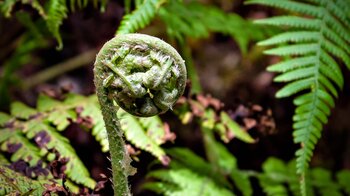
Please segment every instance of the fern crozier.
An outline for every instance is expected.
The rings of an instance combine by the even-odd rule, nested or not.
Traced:
[[[99,67],[100,73],[99,77],[103,82],[103,87],[107,89],[108,96],[114,99],[118,104],[122,108],[133,115],[145,117],[154,115],[166,112],[182,94],[184,90],[186,81],[186,68],[183,60],[176,50],[166,43],[159,39],[147,35],[137,34],[126,34],[117,36],[105,44],[97,56],[95,66]]]
[[[184,61],[174,48],[168,44],[157,38],[151,36],[139,34],[125,34],[118,35],[103,46],[96,58],[94,70],[94,80],[97,94],[101,107],[103,117],[107,132],[112,166],[114,190],[116,196],[129,196],[130,192],[128,187],[127,176],[133,174],[134,170],[130,165],[131,160],[125,149],[125,145],[123,139],[123,133],[117,115],[117,108],[116,103],[126,111],[137,116],[147,117],[166,112],[182,94],[184,90],[187,76]]]

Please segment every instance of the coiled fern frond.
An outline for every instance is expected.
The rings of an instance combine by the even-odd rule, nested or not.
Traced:
[[[255,21],[259,24],[288,27],[288,31],[279,34],[259,43],[261,45],[279,45],[276,47],[265,51],[266,54],[293,57],[268,67],[268,71],[282,73],[273,79],[277,82],[285,82],[289,83],[276,93],[276,97],[280,98],[298,95],[294,100],[296,107],[293,126],[294,130],[293,134],[295,143],[300,143],[301,147],[296,153],[297,158],[296,165],[297,173],[304,177],[309,165],[315,146],[321,135],[323,125],[327,123],[331,108],[334,107],[334,99],[338,97],[338,91],[343,88],[344,81],[341,70],[340,65],[344,64],[350,69],[350,15],[349,9],[350,5],[347,0],[338,0],[334,1],[324,0],[293,1],[289,0],[252,0],[247,3],[255,3],[284,9],[294,13],[298,13],[298,15],[278,16]],[[302,194],[306,194],[306,190],[305,182],[302,177]]]

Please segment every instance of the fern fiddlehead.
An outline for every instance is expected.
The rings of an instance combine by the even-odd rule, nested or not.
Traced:
[[[151,36],[139,34],[126,34],[122,35],[118,35],[106,43],[97,55],[94,68],[94,80],[97,94],[100,104],[107,131],[110,149],[110,153],[112,165],[113,179],[115,195],[129,195],[127,176],[132,173],[133,169],[130,165],[130,159],[125,149],[119,122],[117,118],[117,104],[126,111],[136,116],[147,117],[166,112],[183,93],[187,76],[184,61],[174,48],[168,44],[157,38]]]

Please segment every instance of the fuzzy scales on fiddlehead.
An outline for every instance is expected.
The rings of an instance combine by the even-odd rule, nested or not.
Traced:
[[[118,35],[106,43],[97,55],[94,68],[95,82],[96,89],[107,131],[111,157],[115,195],[129,195],[127,180],[127,176],[131,173],[133,168],[130,165],[130,159],[125,150],[122,134],[117,116],[117,104],[126,111],[134,115],[142,117],[148,117],[163,113],[170,109],[175,102],[182,94],[184,90],[187,77],[186,69],[184,61],[174,48],[160,39],[151,36],[140,34],[125,34],[123,35]]]

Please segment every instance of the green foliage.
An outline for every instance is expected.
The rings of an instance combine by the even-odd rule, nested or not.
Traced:
[[[125,15],[116,33],[116,34],[133,33],[149,24],[158,16],[163,21],[166,26],[167,32],[170,37],[177,39],[183,43],[186,37],[201,38],[207,38],[211,32],[223,33],[224,34],[233,37],[238,44],[242,52],[246,53],[249,41],[253,41],[260,40],[266,37],[266,34],[271,34],[273,30],[258,27],[254,25],[249,21],[245,20],[238,15],[233,13],[227,13],[213,6],[207,6],[193,1],[186,3],[182,1],[174,0],[164,1],[166,0],[151,0],[147,1],[140,1],[143,3],[137,4],[136,2],[136,9],[132,12]],[[127,11],[130,8],[126,8]],[[128,5],[128,0],[126,4]]]
[[[183,124],[187,124],[193,121],[193,120],[200,125],[202,129],[208,129],[215,132],[220,136],[221,140],[227,143],[235,138],[247,143],[254,143],[255,141],[249,134],[246,130],[239,125],[232,119],[226,111],[223,111],[221,107],[223,104],[218,100],[209,96],[204,96],[199,94],[193,99],[190,98],[186,100],[181,104],[175,105],[174,110],[176,114],[181,120]]]
[[[69,7],[72,12],[74,12],[78,7],[78,9],[82,9],[86,7],[87,7],[88,4],[91,3],[93,4],[94,8],[96,8],[100,7],[100,11],[103,12],[105,11],[107,3],[108,0],[69,0],[70,7],[69,5]]]
[[[0,113],[0,142],[1,146],[0,151],[11,153],[11,162],[22,160],[26,161],[32,168],[41,162],[45,165],[55,159],[64,158],[67,160],[65,172],[71,185],[73,190],[77,183],[93,189],[95,185],[95,181],[89,177],[89,173],[71,145],[66,137],[62,136],[60,131],[64,131],[73,122],[80,123],[87,131],[91,131],[92,135],[100,142],[102,151],[104,152],[108,151],[108,142],[103,119],[101,114],[96,96],[86,97],[69,93],[62,102],[46,96],[39,97],[36,109],[31,108],[20,102],[15,102],[11,104],[11,115]],[[175,138],[169,136],[174,136],[158,117],[146,119],[133,117],[125,112],[120,110],[121,122],[126,135],[126,138],[136,146],[151,153],[166,165],[170,161],[163,149],[158,146],[164,143]]]
[[[46,21],[47,28],[50,32],[56,39],[58,43],[57,49],[62,49],[63,45],[62,39],[60,34],[59,29],[63,22],[63,20],[67,18],[69,9],[74,12],[76,8],[81,9],[86,7],[90,1],[92,2],[95,8],[99,6],[101,11],[104,11],[108,0],[47,0],[44,5],[38,0],[6,0],[0,3],[0,9],[2,13],[5,17],[10,17],[14,7],[17,3],[28,4],[38,12],[42,18]],[[18,10],[15,12],[18,13]],[[32,23],[32,21],[29,22]]]
[[[2,13],[3,13],[5,17],[10,17],[11,15],[12,10],[16,3],[28,4],[33,8],[37,10],[40,15],[44,18],[46,17],[46,15],[44,9],[40,3],[39,0],[5,0],[2,2],[0,2],[0,9]]]
[[[1,144],[1,151],[10,152],[12,152],[11,160],[13,162],[15,162],[21,159],[24,160],[29,163],[30,166],[34,166],[41,160],[40,149],[36,146],[31,143],[26,137],[22,135],[20,130],[2,129],[0,134],[4,137],[0,140]],[[17,145],[19,149],[12,153],[14,147],[15,148],[15,150]]]
[[[64,19],[67,18],[68,8],[67,10],[66,0],[49,0],[47,7],[48,12],[47,23],[48,30],[51,32],[58,42],[57,50],[58,49],[62,49],[63,45],[61,36],[59,32],[59,27],[61,26]]]
[[[289,192],[296,196],[300,195],[299,178],[295,171],[296,171],[295,161],[291,161],[287,164],[280,160],[275,158],[270,158],[264,162],[263,167],[263,173],[257,175],[259,180],[260,184],[267,195],[290,195]],[[347,186],[343,186],[344,181],[343,180],[349,177],[349,171],[347,170],[338,171],[337,176],[342,176],[345,178],[338,178],[337,182],[332,176],[330,171],[323,168],[313,168],[308,171],[307,175],[309,179],[307,186],[308,195],[332,195],[336,196],[341,195],[343,190],[347,191]]]
[[[272,33],[268,29],[260,28],[254,25],[249,21],[242,18],[237,14],[233,13],[227,13],[213,6],[208,6],[192,1],[188,3],[185,3],[181,1],[171,0],[168,4],[159,10],[159,15],[166,25],[167,33],[171,36],[183,42],[186,37],[201,38],[207,38],[211,32],[223,33],[223,34],[231,36],[237,43],[243,53],[247,52],[249,42],[263,39],[266,35]]]
[[[27,31],[19,38],[16,47],[9,57],[5,59],[2,63],[2,72],[0,75],[0,92],[1,96],[0,103],[0,108],[8,107],[10,100],[9,91],[9,87],[17,84],[19,79],[15,72],[26,64],[33,63],[35,64],[38,61],[36,55],[33,54],[34,51],[44,48],[48,46],[47,41],[43,39],[41,32],[40,25],[32,21],[27,13],[19,13],[15,15],[22,25],[23,24]]]
[[[176,148],[169,151],[169,155],[174,156],[170,166],[171,169],[167,170],[158,170],[148,173],[148,177],[157,179],[161,182],[150,182],[145,184],[144,188],[155,191],[155,192],[166,195],[229,195],[233,195],[230,191],[216,182],[212,176],[217,176],[213,168],[200,157],[188,150],[179,148]]]
[[[224,125],[231,134],[238,139],[248,143],[253,143],[254,141],[254,139],[244,130],[234,121],[232,119],[226,112],[222,111],[221,113],[220,111],[220,116],[222,123],[222,125],[221,124],[217,124],[216,127],[219,129]]]
[[[19,149],[14,152],[11,156],[11,161],[14,162],[21,159],[27,162],[32,166],[38,164],[39,160],[46,161],[44,160],[52,161],[55,157],[54,151],[58,152],[61,158],[65,158],[69,160],[67,164],[66,173],[69,178],[78,183],[86,186],[92,189],[95,185],[94,180],[89,177],[89,173],[69,143],[68,139],[60,135],[57,131],[68,124],[63,124],[69,119],[58,118],[53,121],[52,115],[57,117],[56,112],[65,111],[69,106],[65,104],[62,104],[47,97],[41,96],[38,100],[38,111],[23,104],[16,102],[11,105],[11,115],[14,119],[11,120],[14,125],[13,127],[4,127],[0,129],[0,135],[5,138],[2,142],[2,151],[12,152],[7,147],[10,145],[19,145]],[[63,112],[60,114],[66,118],[70,118],[70,116],[64,116]],[[11,134],[8,138],[4,137]],[[31,143],[34,140],[36,144]],[[52,127],[50,123],[54,125]]]
[[[167,151],[172,158],[169,170],[161,169],[149,172],[147,177],[154,180],[146,183],[143,187],[163,195],[252,195],[253,193],[251,182],[252,178],[258,181],[264,193],[269,196],[287,196],[289,195],[300,196],[299,177],[296,173],[296,165],[294,160],[286,163],[279,159],[271,157],[264,162],[262,168],[262,172],[250,171],[242,170],[237,167],[235,157],[227,151],[223,145],[213,140],[212,146],[210,144],[211,149],[220,149],[219,152],[215,150],[210,152],[219,155],[216,160],[209,158],[209,163],[189,150],[182,148],[174,148]],[[311,168],[308,174],[309,180],[307,186],[308,195],[342,195],[342,191],[348,192],[348,182],[350,175],[349,170],[342,170],[337,173],[337,181],[333,178],[330,171],[322,168]],[[217,167],[219,161],[226,162],[221,167]],[[232,167],[228,171],[227,167]]]
[[[166,166],[170,161],[165,152],[159,145],[163,144],[168,139],[172,138],[166,138],[170,133],[165,132],[164,126],[161,120],[156,116],[145,118],[139,118],[132,115],[122,110],[119,110],[118,114],[121,124],[121,128],[124,130],[125,138],[137,147],[141,149],[149,152],[159,159]]]
[[[233,132],[228,124],[232,124],[233,120],[225,113],[223,119],[220,120],[220,114],[216,114],[216,111],[203,103],[213,102],[210,104],[218,103],[215,99],[207,97],[206,98],[199,96],[198,101],[189,99],[187,104],[174,108],[184,123],[190,114],[197,117],[198,123],[201,127],[204,139],[206,153],[209,163],[189,150],[181,148],[174,148],[167,151],[172,158],[169,170],[158,170],[150,172],[147,176],[158,180],[155,182],[150,182],[145,184],[144,188],[166,195],[234,195],[233,190],[236,190],[245,196],[253,194],[253,190],[247,174],[238,169],[236,158],[227,150],[225,146],[215,140],[214,134],[216,125],[221,125],[227,131],[244,135],[244,137],[236,137],[242,141],[249,142],[255,141],[249,135],[236,124]],[[224,113],[222,110],[221,115]]]
[[[19,173],[15,172],[11,169],[0,165],[0,185],[1,183],[0,191],[0,195],[41,195],[45,190],[44,186],[46,185],[50,185],[55,184],[55,186],[60,186],[54,183],[56,182],[45,180],[33,180]]]
[[[145,0],[141,3],[143,4],[138,5],[134,11],[128,14],[124,15],[124,16],[116,33],[116,34],[120,34],[133,33],[142,28],[143,28],[149,24],[150,24],[156,15],[158,10],[166,1],[164,0]]]
[[[297,94],[294,103],[297,107],[295,111],[293,129],[294,142],[301,144],[301,148],[296,152],[297,160],[297,173],[304,175],[308,167],[316,144],[321,135],[323,125],[327,123],[331,108],[334,107],[334,98],[338,98],[338,90],[342,89],[344,81],[340,67],[340,63],[344,63],[350,69],[350,39],[348,6],[339,6],[347,3],[340,0],[336,2],[324,0],[314,0],[309,3],[285,0],[281,1],[275,0],[252,0],[248,3],[256,3],[284,9],[291,12],[296,12],[309,17],[297,16],[280,16],[257,20],[256,23],[269,25],[289,27],[288,31],[280,34],[261,42],[260,45],[274,45],[278,44],[279,46],[265,51],[266,54],[284,56],[294,56],[279,63],[270,66],[267,70],[280,73],[282,74],[274,78],[276,82],[289,82],[286,86],[276,93],[277,98],[288,97]]]
[[[344,170],[337,173],[337,178],[339,182],[339,183],[343,189],[344,189],[346,194],[350,195],[350,188],[348,184],[350,180],[350,171],[346,170]]]

